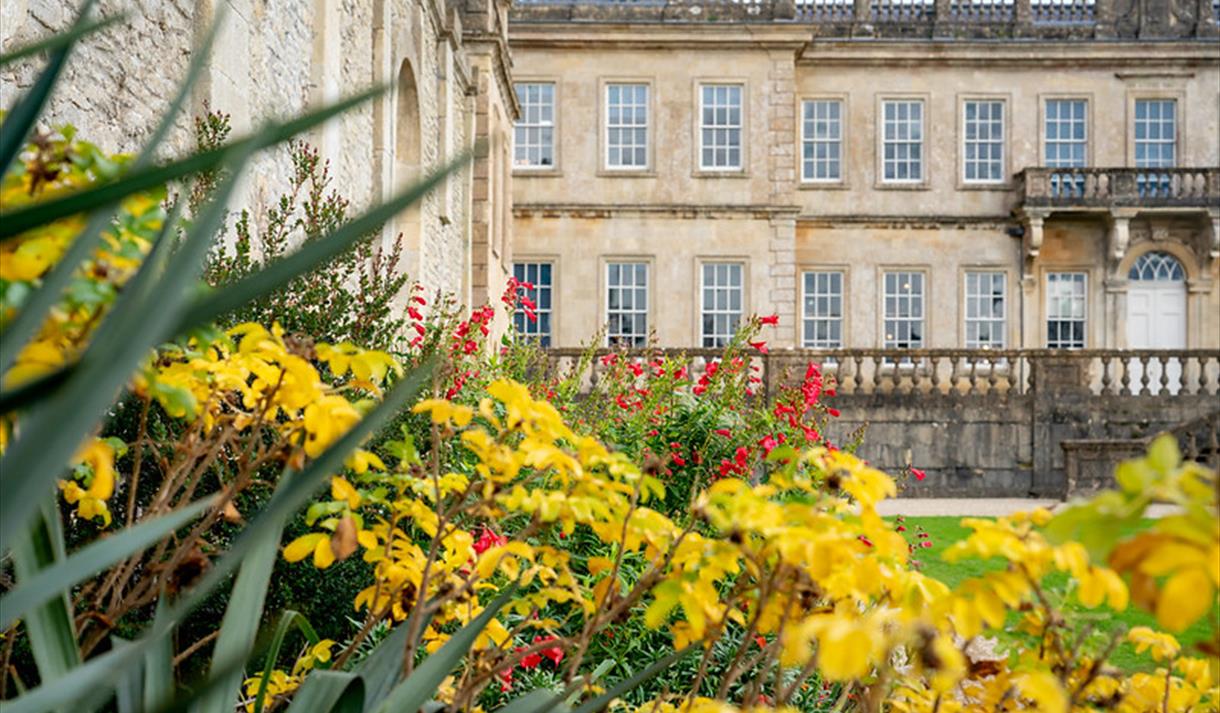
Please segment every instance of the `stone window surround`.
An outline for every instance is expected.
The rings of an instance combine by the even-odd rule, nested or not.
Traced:
[[[959,93],[956,100],[957,112],[957,138],[955,142],[956,160],[956,188],[960,190],[983,191],[1008,191],[1013,189],[1012,148],[1012,123],[1013,103],[1011,93],[971,93]],[[1003,105],[1003,123],[1002,171],[1004,178],[1000,181],[966,181],[965,176],[965,106],[967,101],[1000,101]]]
[[[1019,334],[1015,332],[1016,322],[1013,318],[1014,310],[1014,285],[1020,286],[1017,277],[1006,265],[988,264],[971,264],[959,266],[960,299],[958,306],[959,343],[964,348],[969,348],[967,344],[968,330],[966,325],[968,316],[967,277],[968,273],[989,273],[1002,274],[1004,278],[1004,327],[1003,331],[1005,343],[1001,348],[1007,348],[1011,345],[1020,343]]]
[[[739,76],[699,76],[692,79],[691,123],[692,139],[692,178],[748,178],[750,173],[751,89],[749,79]],[[702,145],[702,89],[703,85],[738,85],[742,88],[741,131],[741,164],[739,168],[732,169],[718,168],[703,168],[701,163]]]
[[[796,173],[798,190],[845,190],[850,188],[850,179],[852,163],[849,159],[852,121],[850,115],[850,95],[846,93],[813,93],[798,96],[796,107],[796,120],[798,127],[796,134]],[[840,124],[840,176],[838,180],[825,180],[805,179],[803,172],[803,158],[804,130],[803,107],[807,101],[828,101],[837,101],[841,103]]]
[[[650,333],[658,327],[653,313],[656,303],[656,256],[636,254],[608,254],[598,257],[598,311],[603,325],[608,326],[609,304],[609,265],[613,263],[642,263],[646,265],[646,274],[647,278],[646,293],[647,306],[646,311],[646,324]],[[603,342],[603,346],[611,346],[608,330]]]
[[[557,307],[558,301],[562,294],[560,263],[560,258],[558,254],[551,254],[514,254],[510,270],[515,270],[516,263],[543,264],[549,264],[551,268],[551,279],[550,288],[551,292],[550,323],[549,337],[552,347],[561,344],[558,340],[559,331],[557,317]]]
[[[876,318],[876,343],[879,348],[885,348],[886,339],[885,330],[886,315],[885,310],[885,277],[887,273],[921,273],[923,277],[922,304],[922,348],[931,348],[934,310],[929,308],[934,304],[931,275],[933,266],[926,264],[878,264],[875,269],[877,303]]]
[[[656,177],[656,153],[655,149],[658,124],[656,78],[652,76],[634,75],[610,75],[598,77],[598,104],[597,111],[598,121],[595,164],[596,168],[595,174],[600,177]],[[608,87],[612,84],[642,84],[648,86],[647,147],[646,145],[647,163],[645,167],[629,167],[613,168],[608,166]]]
[[[1048,100],[1082,100],[1086,103],[1085,116],[1085,159],[1084,163],[1085,167],[1095,165],[1094,159],[1095,145],[1095,104],[1094,95],[1090,92],[1050,92],[1038,94],[1038,145],[1037,166],[1046,166],[1046,150],[1047,142],[1046,135],[1047,119],[1046,108]]]
[[[745,322],[747,316],[752,313],[750,298],[750,258],[745,255],[699,255],[694,259],[695,281],[697,288],[697,292],[693,300],[694,326],[693,332],[694,338],[693,344],[701,346],[703,341],[702,319],[703,315],[702,303],[704,286],[703,281],[703,266],[711,264],[735,264],[741,266],[741,319],[739,326]],[[649,287],[651,293],[651,283]]]
[[[1185,138],[1187,131],[1185,91],[1179,88],[1167,89],[1137,89],[1131,88],[1126,91],[1125,104],[1127,117],[1124,136],[1126,164],[1132,167],[1136,167],[1135,128],[1135,108],[1137,100],[1172,100],[1176,101],[1175,112],[1175,157],[1178,165],[1183,165],[1184,151],[1187,145]]]
[[[1084,343],[1081,348],[1088,349],[1099,343],[1094,334],[1097,324],[1103,321],[1104,315],[1095,303],[1094,286],[1097,282],[1095,272],[1095,266],[1091,264],[1071,263],[1059,265],[1041,265],[1038,286],[1041,292],[1037,302],[1039,307],[1038,331],[1038,340],[1044,348],[1052,348],[1047,345],[1047,325],[1050,318],[1048,302],[1049,294],[1049,274],[1054,273],[1081,273],[1085,275],[1084,286],[1085,299],[1084,332]],[[1102,315],[1103,319],[1097,319],[1097,315]]]
[[[875,190],[930,190],[930,157],[928,149],[932,144],[932,123],[929,116],[932,105],[930,93],[894,92],[880,92],[875,95],[874,120],[873,125],[875,136],[873,144],[875,153],[873,186]],[[884,104],[891,101],[922,101],[921,178],[916,181],[885,180],[884,172]]]
[[[852,316],[851,301],[851,266],[846,264],[803,264],[798,267],[798,303],[797,316],[795,320],[797,334],[795,344],[799,346],[804,344],[805,298],[805,286],[804,275],[813,272],[837,272],[841,274],[841,295],[842,315],[840,319],[840,328],[841,346],[848,349],[851,345],[850,334]]]
[[[563,95],[561,77],[557,75],[525,75],[513,77],[514,93],[516,84],[545,83],[553,84],[553,97],[554,107],[553,112],[552,145],[553,167],[537,167],[517,166],[515,162],[515,150],[510,154],[513,158],[512,174],[516,176],[539,177],[558,177],[563,175],[562,168],[562,119]],[[515,121],[510,127],[515,132]]]

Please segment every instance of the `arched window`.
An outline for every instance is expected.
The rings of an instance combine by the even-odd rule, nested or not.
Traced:
[[[1141,281],[1178,282],[1185,280],[1184,269],[1179,261],[1170,254],[1158,251],[1146,253],[1137,258],[1129,272],[1129,279]]]

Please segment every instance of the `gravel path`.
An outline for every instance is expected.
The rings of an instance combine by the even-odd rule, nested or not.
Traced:
[[[907,516],[998,517],[1022,511],[1043,507],[1053,510],[1061,508],[1067,504],[1062,501],[1050,499],[1016,498],[899,498],[884,501],[878,505],[878,513],[884,516],[902,515]],[[1148,517],[1158,518],[1174,511],[1173,506],[1155,505],[1149,508]]]

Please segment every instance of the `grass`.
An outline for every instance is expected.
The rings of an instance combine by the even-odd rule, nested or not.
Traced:
[[[988,561],[967,561],[950,564],[941,559],[941,554],[947,547],[969,535],[970,530],[960,525],[960,517],[904,517],[903,522],[909,542],[916,542],[925,539],[931,543],[930,547],[917,549],[914,557],[921,563],[922,571],[952,587],[964,580],[1003,568],[1003,562],[998,557]],[[1137,626],[1150,626],[1157,629],[1154,615],[1132,605],[1122,612],[1115,612],[1104,606],[1094,610],[1086,610],[1070,598],[1064,607],[1067,614],[1092,623],[1099,644],[1103,642],[1120,626],[1128,630]],[[1157,667],[1149,655],[1136,653],[1132,645],[1124,641],[1115,650],[1110,659],[1112,664],[1126,671],[1152,670]],[[1184,647],[1184,652],[1188,653],[1196,642],[1205,641],[1213,627],[1220,623],[1220,604],[1211,617],[1202,619],[1177,637]],[[1067,573],[1057,573],[1047,578],[1046,583],[1055,590],[1064,591],[1069,585]],[[1018,617],[1012,614],[1001,640],[1014,638],[1019,635],[1014,633]],[[1133,534],[1148,525],[1151,521],[1146,520],[1123,536]],[[918,537],[921,532],[927,533],[927,538]]]

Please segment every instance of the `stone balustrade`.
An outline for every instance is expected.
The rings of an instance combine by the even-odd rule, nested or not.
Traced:
[[[1024,207],[1062,209],[1106,209],[1118,207],[1163,207],[1220,208],[1220,168],[1174,168],[1152,169],[1124,168],[1054,168],[1030,167],[1017,174],[1017,197]]]
[[[836,394],[827,399],[841,414],[825,422],[825,434],[836,443],[850,443],[863,436],[857,452],[884,470],[897,474],[910,463],[927,472],[926,480],[907,487],[902,494],[920,497],[1060,497],[1109,487],[1115,461],[1140,452],[1155,433],[1220,415],[1220,350],[1137,351],[1133,350],[993,350],[936,349],[918,350],[848,349],[831,351],[781,350],[748,356],[759,398],[773,398],[784,384],[798,383],[810,362],[818,363]],[[548,352],[549,367],[557,377],[578,375],[586,388],[603,376],[606,367],[599,358],[582,358],[582,351],[561,349]],[[692,379],[698,379],[708,363],[722,356],[719,351],[691,349],[621,353],[620,358],[650,361],[658,356],[682,354],[692,357]],[[1209,435],[1195,439],[1207,447]]]
[[[1219,33],[1217,3],[1204,0],[1148,0],[1136,14],[1129,0],[515,0],[512,19],[524,23],[564,21],[595,22],[792,22],[809,24],[815,37],[923,37],[947,39],[1039,37],[1084,39],[1216,37]]]
[[[817,363],[841,395],[879,395],[949,397],[1003,397],[1032,394],[1039,389],[1098,396],[1158,397],[1220,395],[1220,350],[988,350],[942,349],[900,350],[870,349],[808,350],[777,350],[748,357],[755,374],[762,379],[759,394],[766,397],[783,384],[799,379],[809,363]],[[698,379],[709,362],[721,358],[722,351],[706,349],[662,349],[623,353],[623,358],[647,361],[659,357],[684,354],[692,359],[692,378]],[[581,363],[582,350],[554,349],[548,352],[552,373],[566,376]],[[580,378],[586,386],[594,384],[607,369],[600,358],[611,350],[600,350]]]

